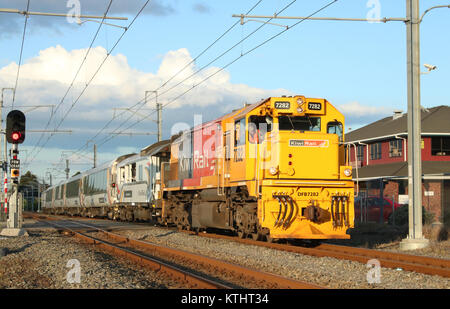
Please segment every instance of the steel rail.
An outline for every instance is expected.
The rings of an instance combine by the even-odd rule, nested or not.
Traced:
[[[49,222],[45,219],[47,224],[62,230],[68,231],[78,238],[87,243],[89,243],[106,250],[114,254],[136,262],[141,265],[147,266],[157,272],[162,272],[179,281],[186,283],[195,288],[214,289],[229,289],[233,287],[211,280],[199,276],[191,272],[182,269],[147,255],[141,254],[97,238],[56,223],[53,221]],[[43,220],[41,215],[37,220]],[[75,222],[70,220],[68,221]]]
[[[132,246],[141,248],[173,257],[177,259],[182,259],[190,262],[203,264],[216,269],[222,273],[224,272],[234,274],[240,277],[247,277],[249,282],[253,282],[256,280],[272,288],[281,289],[320,289],[324,287],[291,279],[265,272],[255,270],[201,255],[178,249],[170,248],[165,246],[157,245],[147,242],[133,239],[107,231],[91,225],[72,220],[67,220],[87,228],[95,229],[110,238],[120,242],[128,244]]]
[[[247,239],[240,239],[236,237],[214,234],[203,234],[199,233],[198,236],[214,238],[226,239],[250,245],[254,245],[312,256],[325,257],[331,257],[365,263],[372,259],[378,259],[382,267],[397,269],[422,273],[430,275],[435,275],[450,278],[450,260],[421,256],[417,256],[406,254],[382,251],[377,250],[327,244],[322,244],[314,248],[310,248],[290,245],[285,244],[269,243]]]
[[[383,251],[378,250],[328,244],[322,244],[314,248],[303,247],[291,245],[275,243],[269,243],[247,239],[241,239],[237,237],[217,234],[203,233],[197,233],[190,231],[182,231],[191,234],[195,234],[199,236],[233,241],[249,245],[254,245],[284,251],[292,252],[306,255],[322,257],[331,257],[355,261],[362,263],[366,263],[371,259],[378,259],[382,267],[397,269],[445,277],[450,278],[450,259],[444,259]]]
[[[230,274],[234,277],[238,277],[240,280],[254,284],[255,282],[265,287],[273,289],[323,289],[324,287],[283,277],[278,275],[251,269],[234,264],[212,258],[182,250],[154,244],[147,242],[133,239],[107,231],[92,225],[73,220],[65,220],[68,222],[81,226],[84,230],[89,229],[103,234],[110,239],[122,244],[141,249],[152,254],[156,253],[173,258],[173,259],[186,261],[186,262],[204,266],[214,270],[214,272]],[[104,246],[111,245],[106,242],[101,240],[66,227],[61,227],[72,232],[77,235],[82,233],[81,237],[92,243],[98,244],[100,246]],[[54,225],[54,220],[58,220],[52,216],[36,215],[28,214],[39,220],[52,220]],[[124,256],[133,258],[132,254],[137,254],[130,251],[130,253],[127,252]],[[124,250],[121,246],[114,250]]]

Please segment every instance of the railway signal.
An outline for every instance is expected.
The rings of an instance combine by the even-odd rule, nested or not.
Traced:
[[[25,127],[26,119],[24,113],[18,110],[14,110],[8,113],[6,121],[6,141],[12,144],[10,165],[11,169],[11,193],[9,198],[7,228],[1,231],[0,235],[7,236],[15,236],[28,235],[26,231],[22,227],[22,198],[18,192],[18,187],[20,172],[20,161],[18,158],[19,151],[17,146],[25,141]]]
[[[18,110],[14,110],[9,112],[7,116],[6,131],[6,137],[8,142],[14,144],[20,144],[24,142],[25,138],[25,128],[26,118],[23,112]]]
[[[20,173],[19,169],[11,169],[11,178],[18,178],[20,174]]]

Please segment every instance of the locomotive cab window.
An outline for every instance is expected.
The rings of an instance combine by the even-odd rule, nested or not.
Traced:
[[[245,143],[245,137],[246,127],[245,118],[243,118],[235,122],[235,143],[234,145],[235,147],[246,144]]]
[[[266,132],[270,132],[272,129],[272,121],[273,123],[272,117],[268,116],[254,116],[254,115],[249,117],[248,131],[248,135],[249,143],[256,144],[254,143],[260,144],[264,139]]]
[[[292,130],[297,131],[317,131],[317,132],[321,131],[321,117],[312,117],[308,116],[279,116],[278,121],[279,119],[279,131],[288,131]]]
[[[330,134],[337,134],[339,138],[339,142],[343,142],[343,128],[342,123],[338,122],[329,122],[327,125],[327,133]]]
[[[136,163],[132,163],[131,166],[131,180],[132,182],[136,182]]]

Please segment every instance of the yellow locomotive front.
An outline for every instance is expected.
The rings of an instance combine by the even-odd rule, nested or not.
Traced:
[[[346,231],[353,226],[354,216],[354,187],[351,167],[345,165],[344,134],[344,117],[326,99],[316,99],[296,96],[294,97],[276,97],[270,98],[256,108],[247,113],[246,120],[248,134],[245,152],[245,171],[249,195],[257,198],[258,232],[265,235],[270,238],[322,239],[339,238],[350,238]]]

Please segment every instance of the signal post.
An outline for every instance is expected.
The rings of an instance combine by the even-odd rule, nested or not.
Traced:
[[[18,158],[19,151],[18,148],[18,144],[23,143],[25,136],[25,123],[26,119],[24,113],[18,110],[14,110],[7,114],[6,135],[6,140],[12,144],[10,167],[11,173],[10,177],[11,181],[11,193],[8,204],[5,203],[5,209],[8,212],[7,227],[1,231],[0,235],[5,236],[28,236],[28,234],[22,227],[22,223],[23,219],[22,214],[22,200],[19,196],[18,187],[20,172],[20,162]]]

